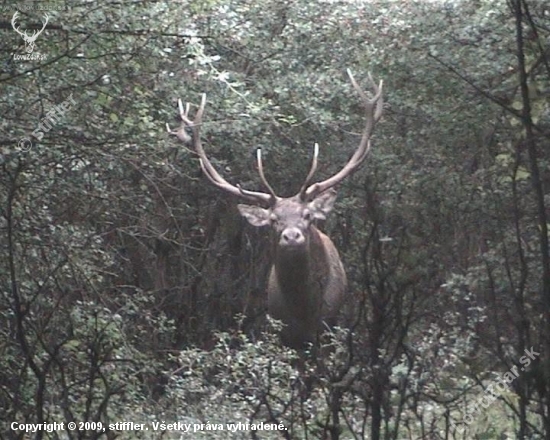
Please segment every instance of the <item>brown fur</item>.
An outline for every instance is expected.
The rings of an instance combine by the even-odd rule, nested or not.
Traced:
[[[333,325],[344,298],[347,282],[345,272],[337,250],[331,240],[314,226],[310,226],[309,252],[288,252],[277,248],[275,262],[271,270],[268,283],[268,309],[271,316],[284,322],[286,326],[281,334],[284,344],[293,347],[301,347],[307,342],[315,342],[318,332],[323,329],[324,324]]]
[[[298,348],[309,342],[315,343],[319,331],[326,325],[333,325],[343,302],[347,284],[345,272],[337,250],[329,237],[317,229],[314,224],[315,220],[323,220],[332,209],[336,194],[332,189],[307,202],[302,200],[299,196],[278,200],[273,207],[266,209],[257,206],[239,205],[240,212],[253,226],[263,226],[270,225],[276,234],[275,247],[275,259],[268,281],[268,311],[271,316],[282,321],[286,325],[282,333],[282,338],[285,345]]]

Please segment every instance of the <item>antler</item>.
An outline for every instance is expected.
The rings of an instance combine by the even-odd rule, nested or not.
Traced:
[[[206,94],[203,94],[199,108],[195,116],[194,120],[190,120],[189,114],[190,106],[188,102],[184,108],[181,100],[178,100],[178,106],[181,120],[181,124],[178,130],[172,131],[167,123],[166,126],[168,133],[176,136],[184,142],[188,142],[190,138],[185,129],[190,128],[192,132],[192,138],[194,149],[199,157],[201,168],[208,179],[219,188],[232,194],[249,200],[256,203],[265,203],[274,204],[278,198],[266,179],[263,170],[263,165],[261,155],[261,149],[257,148],[257,157],[258,171],[262,182],[269,192],[267,193],[244,190],[238,185],[232,185],[219,174],[206,155],[202,146],[200,135],[200,127],[202,123],[202,117],[206,102]]]
[[[35,36],[33,31],[33,37],[32,37],[35,41],[39,34],[40,34],[43,32],[49,20],[49,17],[47,13],[44,14],[45,18],[45,22],[43,22],[43,26],[41,30],[36,33],[36,35]]]
[[[25,32],[21,32],[17,26],[16,28],[16,21],[19,14],[19,13],[17,10],[13,15],[11,23],[14,30],[18,33],[24,38],[27,37]]]
[[[17,10],[13,15],[11,23],[14,30],[22,36],[24,40],[29,42],[30,43],[34,42],[43,31],[45,28],[48,22],[49,18],[48,14],[44,14],[45,18],[45,22],[42,22],[43,26],[41,30],[40,31],[34,30],[32,35],[31,36],[27,35],[26,30],[25,32],[21,32],[17,26],[16,28],[16,21],[19,14]]]
[[[317,167],[318,145],[315,144],[314,154],[310,171],[299,193],[301,199],[312,199],[317,195],[333,187],[339,183],[345,178],[357,170],[365,159],[370,149],[370,140],[374,127],[381,117],[383,110],[383,99],[382,95],[383,83],[382,79],[377,86],[369,72],[368,77],[373,90],[373,96],[370,100],[366,94],[356,81],[349,69],[346,70],[353,86],[360,96],[365,108],[366,119],[366,123],[359,146],[344,167],[337,173],[324,181],[315,183],[308,187],[308,185]]]

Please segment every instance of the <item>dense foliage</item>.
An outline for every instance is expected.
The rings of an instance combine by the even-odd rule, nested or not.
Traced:
[[[529,0],[367,1],[189,1],[175,2],[86,2],[1,5],[0,85],[0,438],[31,438],[11,424],[92,422],[109,428],[35,433],[32,438],[192,438],[550,439],[550,253],[548,241],[550,166],[550,8],[543,2]],[[271,254],[267,232],[251,228],[239,217],[234,201],[206,183],[194,153],[166,133],[165,124],[177,125],[177,98],[195,105],[208,94],[202,131],[206,150],[227,179],[251,190],[260,188],[252,152],[262,146],[268,179],[281,195],[295,194],[306,175],[313,142],[321,145],[319,179],[340,169],[358,143],[363,123],[362,108],[344,72],[348,67],[365,86],[368,72],[384,81],[385,113],[375,132],[368,164],[340,187],[337,209],[324,227],[342,254],[350,284],[350,297],[341,323],[315,355],[282,348],[266,315],[264,287]],[[37,36],[31,58],[21,34],[39,32],[46,17],[39,6],[49,6],[47,28]],[[229,429],[229,424],[284,424],[285,430]],[[122,430],[108,425],[130,421],[147,424],[149,431]],[[185,424],[198,427],[194,434],[180,431]]]

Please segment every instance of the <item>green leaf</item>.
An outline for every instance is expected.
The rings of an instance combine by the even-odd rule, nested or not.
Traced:
[[[531,176],[530,172],[524,167],[519,167],[514,177],[516,181],[529,179]]]

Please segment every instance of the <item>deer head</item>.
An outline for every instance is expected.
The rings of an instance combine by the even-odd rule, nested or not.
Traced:
[[[16,21],[19,14],[17,11],[13,15],[11,23],[14,30],[21,35],[25,43],[25,49],[28,54],[32,53],[35,48],[35,42],[38,37],[44,30],[48,22],[49,18],[48,14],[44,14],[45,21],[43,23],[43,27],[39,31],[35,30],[31,36],[27,35],[26,31],[22,32],[16,25]]]
[[[336,196],[335,186],[359,168],[367,156],[370,149],[370,139],[375,125],[381,117],[383,109],[382,81],[376,86],[369,73],[369,80],[373,89],[373,97],[369,98],[347,69],[353,86],[361,98],[365,111],[366,121],[361,140],[353,155],[340,171],[323,181],[311,183],[318,164],[319,148],[315,143],[310,171],[297,194],[288,198],[278,197],[264,175],[261,148],[256,151],[257,166],[260,179],[267,192],[250,191],[230,183],[218,173],[205,153],[201,142],[200,131],[207,95],[202,95],[200,106],[193,120],[189,117],[190,106],[178,101],[181,124],[177,131],[172,131],[167,123],[167,131],[184,141],[191,140],[185,129],[191,129],[194,149],[199,157],[200,165],[207,178],[216,186],[226,192],[251,203],[238,205],[239,212],[254,226],[271,226],[276,236],[275,260],[268,282],[268,303],[269,313],[286,324],[282,340],[288,345],[297,347],[308,341],[313,341],[322,322],[331,322],[336,315],[343,301],[346,287],[346,277],[338,252],[330,239],[315,227],[315,220],[324,220],[333,207]]]

